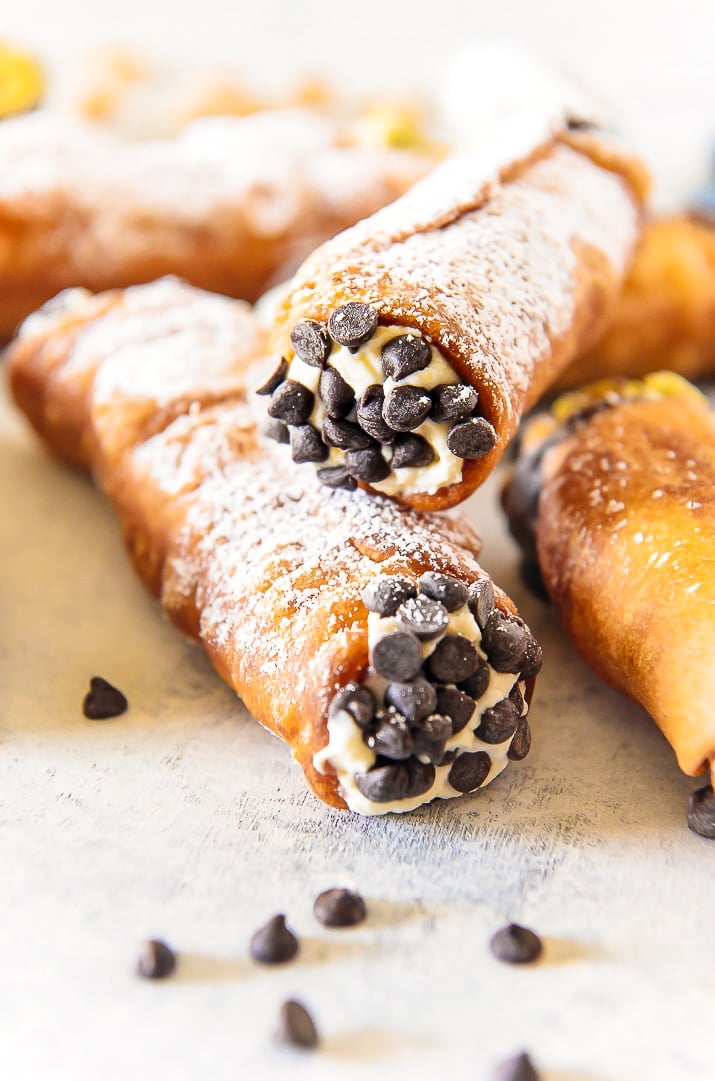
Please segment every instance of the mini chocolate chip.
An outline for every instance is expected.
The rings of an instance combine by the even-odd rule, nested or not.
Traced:
[[[176,954],[164,941],[156,939],[146,941],[143,946],[137,960],[137,974],[143,978],[155,980],[167,978],[174,972],[177,964]]]
[[[526,717],[522,717],[519,721],[515,732],[508,749],[507,754],[508,759],[512,761],[521,761],[527,756],[531,748],[531,731]]]
[[[413,732],[415,753],[419,755],[426,755],[434,765],[443,764],[445,748],[445,744],[452,734],[452,721],[448,717],[435,713],[427,717]]]
[[[486,576],[475,581],[469,588],[469,598],[468,602],[470,610],[480,628],[482,631],[495,608],[495,597],[492,581]]]
[[[510,924],[495,932],[490,941],[490,950],[497,960],[512,964],[521,964],[533,962],[541,955],[543,949],[541,939],[531,930],[516,924]]]
[[[387,710],[377,715],[376,722],[371,731],[364,736],[366,744],[380,756],[386,759],[400,761],[407,759],[413,754],[414,749],[413,738],[405,718],[401,716],[392,710]]]
[[[297,463],[325,461],[330,453],[322,440],[320,434],[311,424],[294,425],[289,428],[289,435],[292,460]]]
[[[449,612],[455,611],[468,602],[468,591],[467,586],[456,578],[449,575],[445,575],[432,572],[424,572],[419,581],[419,588],[422,593],[429,597],[442,603]]]
[[[323,925],[329,927],[345,927],[357,925],[365,920],[367,916],[367,908],[364,900],[359,894],[344,888],[332,888],[320,893],[314,903],[313,911],[316,918]]]
[[[329,355],[332,347],[329,336],[324,326],[314,320],[304,319],[293,326],[290,336],[291,342],[298,357],[307,364],[314,367],[322,367]]]
[[[90,678],[90,689],[83,701],[83,713],[88,719],[99,720],[115,717],[124,713],[128,708],[128,702],[123,693],[107,681],[101,677],[95,676]]]
[[[489,685],[490,679],[490,672],[488,664],[480,657],[479,660],[479,666],[475,672],[465,680],[460,682],[460,688],[476,702],[480,700],[485,693]]]
[[[332,700],[331,711],[335,709],[344,710],[350,714],[358,726],[364,729],[370,726],[375,714],[375,699],[367,686],[350,683]]]
[[[430,763],[425,764],[413,757],[405,762],[393,763],[378,760],[378,764],[365,773],[356,775],[355,780],[359,791],[368,799],[374,802],[390,802],[419,796],[428,791],[434,782],[435,774],[434,766]]]
[[[275,964],[287,962],[294,958],[298,952],[299,946],[298,939],[286,925],[284,914],[278,914],[271,919],[254,933],[250,942],[250,953],[254,960],[266,964]]]
[[[382,575],[371,580],[364,588],[361,595],[363,602],[369,611],[377,612],[381,617],[390,617],[395,615],[401,604],[417,595],[417,590],[413,582],[408,579],[393,575]]]
[[[272,395],[284,380],[288,370],[288,363],[286,359],[281,357],[276,368],[272,373],[255,392],[258,395],[265,396]]]
[[[401,682],[407,682],[416,676],[421,666],[422,660],[422,650],[419,642],[413,633],[397,631],[387,634],[375,643],[371,652],[371,663],[377,673],[390,681]]]
[[[528,680],[535,678],[541,670],[543,661],[543,655],[542,648],[532,634],[528,631],[526,645],[521,670],[521,679]]]
[[[515,683],[508,696],[509,701],[512,703],[519,713],[520,716],[523,712],[524,700],[518,683]]]
[[[518,1055],[499,1064],[493,1074],[491,1081],[540,1081],[539,1075],[527,1053],[523,1052]]]
[[[284,422],[270,418],[265,421],[263,429],[264,434],[269,438],[280,444],[288,444],[290,441],[290,435],[289,428]]]
[[[437,690],[437,713],[450,717],[452,725],[452,734],[456,734],[463,729],[472,718],[475,707],[475,701],[467,694],[454,688],[444,687]]]
[[[599,130],[599,125],[593,121],[575,117],[568,117],[566,123],[567,130],[572,131],[595,131]]]
[[[449,615],[445,607],[439,602],[423,595],[408,600],[401,605],[397,613],[397,617],[403,627],[412,632],[421,640],[431,640],[445,631],[449,621]]]
[[[357,487],[357,483],[345,466],[338,466],[334,467],[328,467],[316,470],[317,476],[321,483],[327,487],[334,489],[341,489],[352,491]]]
[[[374,443],[371,437],[358,425],[346,420],[336,420],[330,417],[326,417],[323,422],[322,429],[322,436],[328,446],[346,450],[366,448]]]
[[[481,660],[473,644],[464,636],[460,634],[447,634],[440,640],[432,653],[427,660],[426,669],[430,677],[440,683],[459,683],[467,679],[476,672],[480,665]]]
[[[492,425],[483,417],[478,417],[455,423],[450,430],[446,440],[448,448],[455,456],[465,459],[478,459],[493,449],[496,443],[496,432]]]
[[[367,483],[376,483],[385,479],[391,472],[391,466],[387,463],[382,454],[379,446],[372,446],[364,449],[352,450],[346,453],[346,465],[352,475],[359,481]]]
[[[308,420],[312,412],[314,403],[314,395],[309,389],[299,382],[288,379],[275,392],[272,397],[268,409],[269,416],[281,420],[290,425],[302,424]]]
[[[407,797],[410,798],[421,795],[428,791],[434,783],[435,775],[435,771],[434,766],[430,763],[422,763],[418,758],[412,758],[406,763],[408,770],[408,776]]]
[[[529,633],[523,624],[515,618],[505,616],[496,609],[487,621],[483,630],[481,645],[493,668],[499,672],[520,673],[524,661]]]
[[[477,407],[479,395],[476,389],[466,384],[449,385],[445,384],[434,387],[432,391],[433,406],[430,415],[432,419],[438,422],[461,421],[471,417]]]
[[[397,387],[386,397],[383,407],[383,420],[394,430],[400,432],[411,432],[425,421],[431,407],[431,399],[428,393],[421,388],[409,385]]]
[[[372,337],[377,328],[378,320],[377,312],[367,305],[360,302],[351,302],[332,311],[328,321],[328,331],[332,339],[337,343],[355,351]]]
[[[435,457],[434,450],[427,440],[420,436],[415,434],[405,436],[397,440],[394,445],[393,455],[390,463],[393,469],[414,467],[421,468],[432,463]]]
[[[514,734],[520,719],[519,711],[515,704],[507,698],[502,700],[483,712],[479,727],[475,731],[475,735],[484,742],[490,744],[499,744],[510,738]]]
[[[550,600],[544,581],[538,560],[525,557],[520,561],[519,568],[520,576],[522,581],[529,591],[538,599],[548,604]]]
[[[409,682],[394,682],[388,685],[385,694],[386,700],[405,717],[411,722],[418,722],[422,720],[435,710],[437,703],[437,691],[423,676],[419,675]]]
[[[400,380],[411,374],[423,370],[429,366],[432,356],[430,345],[423,338],[413,334],[405,334],[391,339],[381,350],[381,363],[386,376],[391,377],[395,380]]]
[[[337,420],[342,420],[348,415],[355,404],[355,399],[353,391],[349,385],[333,367],[326,367],[321,373],[319,387],[319,393],[328,416]]]
[[[711,784],[691,792],[688,801],[688,809],[687,820],[689,829],[703,837],[710,839],[715,839],[715,794]]]
[[[473,791],[483,783],[491,768],[491,760],[488,754],[484,751],[460,753],[454,761],[448,773],[448,782],[456,790],[463,793]]]
[[[287,1000],[280,1008],[277,1028],[274,1037],[277,1043],[307,1049],[315,1048],[319,1042],[319,1036],[314,1022],[308,1011],[300,1002],[293,1000]]]
[[[398,436],[385,422],[382,415],[385,394],[383,387],[379,384],[372,384],[365,389],[357,404],[356,413],[358,425],[373,438],[384,444],[394,443]]]

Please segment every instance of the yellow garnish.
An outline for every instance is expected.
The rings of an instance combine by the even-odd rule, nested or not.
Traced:
[[[422,129],[419,111],[406,105],[383,103],[370,106],[357,118],[352,127],[352,135],[355,142],[361,145],[379,148],[384,147],[409,150],[423,150],[430,153],[439,153],[442,148],[428,139]]]
[[[29,54],[0,42],[0,119],[35,108],[39,103],[43,95],[45,83],[43,70],[36,59]]]
[[[668,371],[660,371],[644,376],[642,380],[613,378],[600,380],[586,385],[578,390],[561,395],[552,403],[551,414],[558,423],[563,424],[572,417],[601,401],[616,404],[623,401],[652,400],[665,398],[688,397],[704,402],[706,398],[695,386],[678,374]]]

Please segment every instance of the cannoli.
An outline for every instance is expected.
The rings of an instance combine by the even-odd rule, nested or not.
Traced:
[[[28,320],[9,351],[9,373],[15,399],[52,449],[75,463],[89,465],[117,509],[134,566],[177,626],[203,643],[213,664],[261,723],[288,743],[315,793],[328,804],[368,814],[409,810],[435,797],[453,797],[482,787],[530,749],[528,706],[542,651],[508,599],[477,564],[479,540],[471,528],[452,519],[421,514],[361,491],[327,490],[310,471],[302,471],[259,434],[253,396],[245,390],[250,364],[265,346],[258,323],[245,305],[168,280],[94,298],[77,290]],[[309,433],[284,428],[281,438],[310,441]]]
[[[697,379],[715,373],[715,215],[709,219],[704,215],[685,214],[655,219],[646,226],[617,305],[605,335],[586,353],[575,360],[556,383],[559,388],[578,386],[583,382],[609,376],[637,377],[659,369],[673,370],[689,379]]]
[[[276,315],[274,341],[283,374],[269,401],[268,414],[290,425],[310,424],[327,452],[317,462],[318,473],[329,486],[345,472],[361,484],[419,509],[439,509],[459,503],[487,477],[514,433],[522,413],[601,329],[619,289],[637,235],[645,181],[641,168],[598,131],[528,113],[514,113],[486,132],[478,149],[453,154],[398,201],[322,246],[306,260]]]
[[[715,767],[715,667],[711,661],[715,642],[715,564],[712,557],[715,534],[715,420],[700,392],[673,373],[657,373],[638,381],[609,381],[557,400],[551,419],[525,432],[521,456],[503,497],[513,533],[529,558],[535,553],[545,585],[560,620],[584,659],[600,677],[645,708],[671,743],[681,767],[690,776]]]
[[[175,140],[131,143],[98,128],[39,113],[0,124],[0,338],[8,338],[20,320],[65,287],[83,286],[96,291],[148,281],[162,274],[172,273],[204,288],[251,300],[289,275],[315,245],[401,195],[434,161],[423,153],[340,145],[341,131],[332,121],[307,111],[295,110],[196,121]]]

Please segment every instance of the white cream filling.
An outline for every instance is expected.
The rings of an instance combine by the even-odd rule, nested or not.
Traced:
[[[407,812],[436,798],[448,799],[465,795],[451,786],[448,777],[453,761],[435,768],[435,778],[429,790],[418,796],[391,802],[374,802],[364,796],[357,786],[356,775],[367,772],[375,763],[377,755],[364,741],[362,731],[347,710],[335,710],[330,713],[327,726],[329,739],[327,745],[315,755],[313,761],[318,772],[325,773],[330,765],[337,774],[341,794],[350,809],[364,815]],[[510,762],[507,755],[513,736],[499,744],[488,744],[475,736],[473,731],[485,711],[508,696],[517,681],[515,673],[499,673],[489,664],[489,681],[486,691],[476,704],[472,716],[462,730],[450,737],[444,749],[462,752],[486,751],[491,759],[491,768],[480,789],[496,778]],[[486,661],[486,655],[481,647],[481,631],[467,605],[451,613],[443,636],[422,643],[423,657],[428,657],[445,634],[461,634],[472,642],[480,656]],[[399,625],[396,617],[383,617],[372,611],[368,617],[368,643],[370,654],[375,643],[385,635],[397,629]],[[372,673],[365,682],[375,697],[378,709],[383,707],[387,681]],[[522,717],[529,711],[525,700]],[[525,684],[519,681],[520,691],[524,692]],[[422,761],[429,761],[426,757],[420,756]]]
[[[432,357],[429,366],[398,381],[385,376],[380,359],[382,348],[393,338],[406,334],[422,338],[419,332],[400,326],[380,326],[370,340],[353,353],[345,347],[334,344],[328,362],[354,390],[357,400],[370,385],[381,384],[387,397],[395,387],[408,385],[430,390],[440,385],[458,385],[461,381],[455,371],[436,346],[430,343]],[[433,494],[444,486],[460,482],[464,460],[452,454],[447,445],[447,437],[452,423],[427,419],[410,434],[418,434],[429,443],[434,453],[434,460],[427,466],[396,469],[382,481],[369,483],[372,488],[388,495]],[[318,393],[321,369],[307,364],[294,354],[289,362],[287,378],[302,383],[315,394],[315,405],[308,421],[320,431],[326,412]],[[345,451],[338,448],[330,448],[329,456],[319,467],[344,465]],[[382,455],[389,464],[393,455],[390,446],[381,446]]]

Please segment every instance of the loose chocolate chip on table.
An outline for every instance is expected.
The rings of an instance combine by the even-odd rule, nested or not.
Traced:
[[[371,446],[364,449],[351,450],[346,453],[346,465],[352,475],[359,481],[367,483],[376,483],[385,479],[391,472],[391,467],[383,457],[379,446]]]
[[[452,734],[456,734],[464,728],[470,720],[474,712],[475,706],[475,700],[463,691],[453,688],[446,687],[438,689],[437,698],[437,712],[450,718],[452,725]]]
[[[490,672],[488,664],[480,657],[479,660],[479,666],[473,674],[465,680],[460,682],[460,689],[472,698],[475,702],[480,700],[488,688],[490,680]]]
[[[488,620],[495,608],[495,598],[493,584],[489,578],[483,577],[475,581],[469,588],[469,598],[468,602],[470,610],[480,628],[483,630]]]
[[[319,1036],[314,1022],[310,1014],[302,1004],[295,1000],[287,1000],[280,1008],[277,1028],[275,1034],[276,1043],[307,1049],[315,1048],[319,1042]]]
[[[328,456],[329,452],[322,440],[319,432],[310,424],[294,425],[289,428],[289,438],[291,449],[291,455],[294,462],[299,463],[324,461]]]
[[[414,757],[405,762],[393,763],[378,760],[378,764],[365,773],[356,775],[355,781],[359,790],[365,797],[373,802],[390,802],[420,796],[427,792],[434,782],[435,774],[434,765],[422,763]]]
[[[359,302],[351,302],[331,312],[328,322],[328,331],[332,339],[339,344],[345,346],[353,352],[372,337],[377,327],[378,321],[378,314],[367,305]]]
[[[290,431],[288,426],[284,422],[270,418],[266,420],[263,428],[264,434],[269,438],[281,444],[288,444],[290,441]]]
[[[473,791],[481,785],[489,773],[491,766],[491,759],[485,751],[460,753],[451,766],[448,776],[448,782],[455,790],[464,793]]]
[[[490,941],[490,948],[493,955],[499,960],[506,963],[515,964],[529,963],[535,960],[541,955],[543,947],[541,940],[534,932],[529,929],[516,924],[510,924],[495,932]]]
[[[465,680],[476,672],[482,662],[474,646],[465,636],[458,634],[447,634],[439,642],[426,662],[426,669],[430,677],[438,682],[445,683],[459,683]]]
[[[99,720],[115,717],[124,713],[128,708],[128,702],[124,694],[102,677],[96,676],[90,678],[90,689],[83,701],[83,713],[88,719]]]
[[[367,908],[364,900],[359,894],[344,888],[332,888],[320,893],[314,903],[314,915],[321,924],[328,927],[345,927],[357,925],[365,920],[367,915]]]
[[[340,420],[345,418],[355,404],[355,397],[352,389],[337,371],[330,367],[326,367],[322,372],[320,377],[319,392],[328,416],[334,419]]]
[[[435,713],[429,716],[416,727],[413,733],[415,754],[427,756],[434,765],[442,764],[446,743],[452,734],[452,721],[448,717]]]
[[[427,596],[442,603],[449,612],[455,611],[468,602],[468,590],[466,585],[450,575],[445,575],[432,572],[424,572],[419,581],[419,590]]]
[[[448,448],[455,456],[465,459],[477,459],[492,450],[496,443],[496,433],[492,425],[484,418],[479,417],[456,423],[450,430],[446,440]]]
[[[382,443],[392,444],[397,438],[398,434],[387,425],[383,418],[382,413],[385,397],[383,387],[379,384],[372,384],[365,389],[357,403],[356,414],[358,424],[372,437]]]
[[[493,668],[498,672],[519,673],[524,662],[529,633],[521,622],[495,611],[487,621],[483,630],[481,645]]]
[[[499,1064],[493,1074],[491,1081],[540,1081],[539,1075],[527,1053],[523,1052],[516,1056]]]
[[[413,738],[405,718],[393,712],[385,711],[376,717],[376,726],[364,737],[367,745],[379,755],[392,761],[402,761],[410,758],[414,750]]]
[[[315,320],[304,319],[294,325],[290,335],[291,342],[298,357],[307,364],[314,367],[321,367],[327,359],[331,350],[331,342],[325,327]]]
[[[391,464],[393,469],[414,467],[419,468],[427,466],[433,462],[435,455],[434,450],[427,440],[420,436],[412,434],[404,436],[395,442]]]
[[[250,953],[254,960],[266,964],[275,964],[287,962],[295,957],[299,948],[298,940],[291,930],[287,927],[284,914],[278,914],[255,932],[250,940]]]
[[[374,579],[366,585],[362,592],[362,600],[369,611],[377,612],[382,617],[394,616],[401,604],[417,595],[417,590],[413,582],[395,575],[384,575]]]
[[[306,423],[312,413],[314,402],[314,395],[309,389],[299,382],[292,380],[286,380],[274,393],[268,408],[268,412],[271,417],[281,420],[290,425]]]
[[[398,609],[397,616],[402,626],[423,640],[430,640],[441,634],[447,627],[449,620],[449,615],[445,607],[439,602],[423,595],[408,600]]]
[[[708,839],[715,839],[715,794],[712,786],[708,785],[694,791],[689,795],[687,822],[690,830]]]
[[[508,759],[514,761],[522,761],[528,754],[531,747],[531,736],[530,727],[525,717],[521,717],[507,752]]]
[[[319,481],[327,487],[335,489],[342,489],[352,491],[357,487],[357,483],[351,475],[346,467],[342,466],[328,467],[316,470]]]
[[[387,701],[406,718],[412,722],[418,722],[422,720],[435,710],[437,703],[437,691],[423,676],[419,675],[409,682],[394,682],[388,685],[385,695]]]
[[[394,430],[400,432],[411,432],[425,421],[431,407],[431,399],[428,393],[421,388],[409,385],[405,385],[396,388],[386,397],[383,407],[383,420]]]
[[[358,425],[346,420],[336,420],[327,416],[323,421],[322,434],[324,441],[330,446],[345,450],[366,448],[373,444],[372,438]]]
[[[538,599],[547,604],[551,602],[546,588],[538,561],[535,559],[525,557],[520,561],[519,568],[520,578],[529,591]]]
[[[533,678],[540,672],[543,661],[543,657],[542,648],[530,632],[527,635],[527,640],[521,670],[521,679],[528,680]]]
[[[276,368],[260,387],[256,389],[256,394],[263,396],[271,395],[284,380],[288,370],[288,363],[285,358],[281,357]]]
[[[137,960],[137,974],[143,978],[155,980],[167,978],[174,972],[178,960],[173,950],[162,940],[152,939],[144,944]]]
[[[465,384],[449,385],[445,384],[435,387],[431,392],[433,403],[430,415],[432,419],[438,422],[457,421],[465,420],[472,415],[477,406],[479,396],[477,390]]]
[[[373,645],[371,653],[371,663],[377,673],[390,681],[407,682],[416,676],[422,664],[422,649],[416,636],[408,631],[397,631],[385,635]]]
[[[391,377],[395,380],[400,380],[411,374],[423,370],[429,366],[432,357],[430,345],[422,338],[414,334],[405,334],[391,339],[383,348],[381,352],[381,363],[386,376]]]
[[[514,734],[520,719],[520,709],[508,698],[500,701],[491,708],[484,711],[479,727],[475,731],[475,735],[486,743],[491,744],[501,743],[508,739]]]
[[[331,709],[342,709],[349,713],[361,729],[367,728],[372,721],[375,714],[375,699],[367,686],[350,683],[333,699]]]

